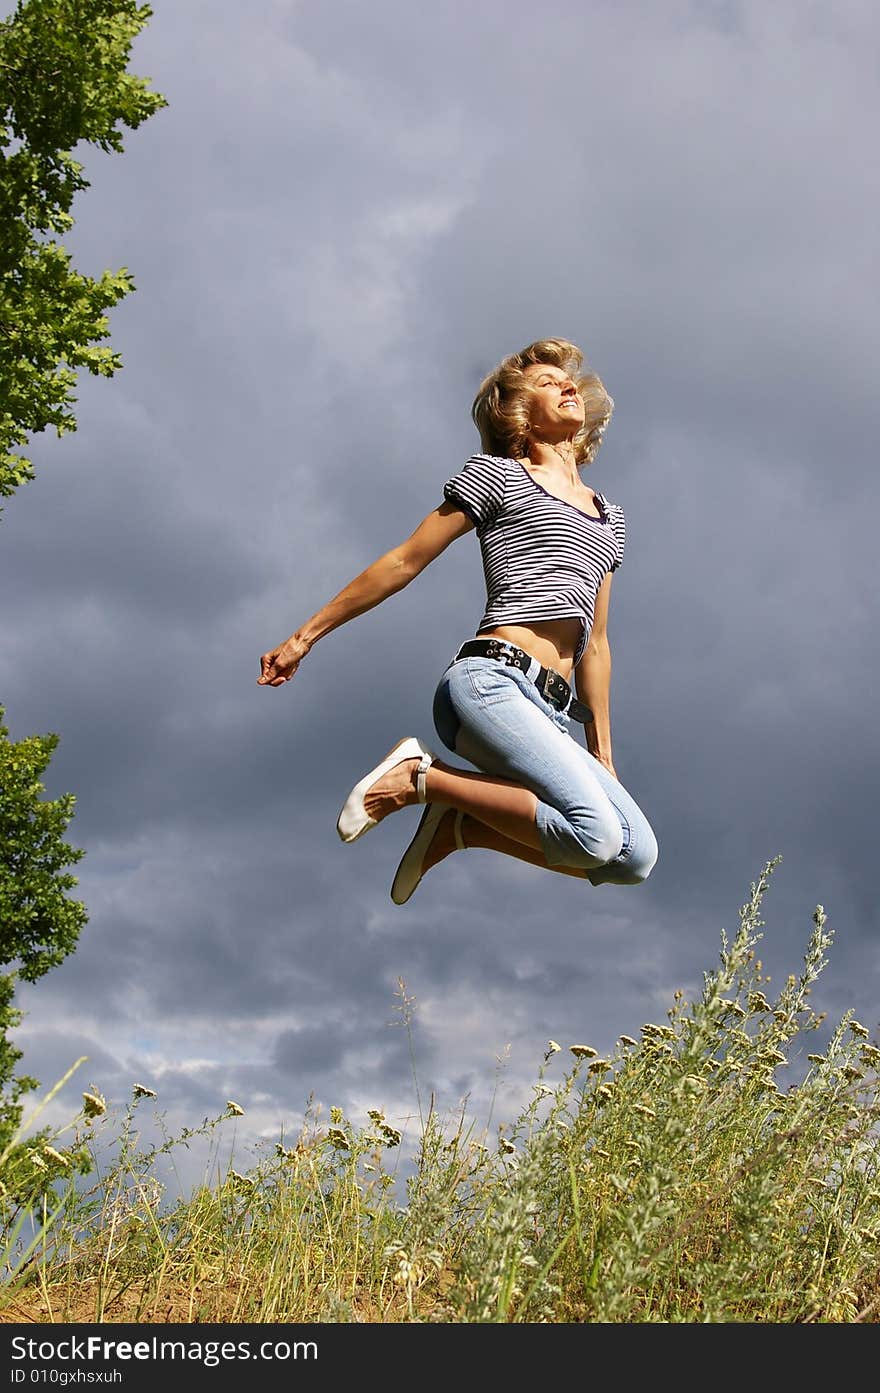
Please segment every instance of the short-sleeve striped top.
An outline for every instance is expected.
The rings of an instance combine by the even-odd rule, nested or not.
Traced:
[[[519,460],[480,454],[470,456],[463,470],[445,483],[442,496],[473,519],[480,544],[487,595],[485,609],[477,633],[502,625],[574,618],[581,620],[581,636],[573,660],[579,662],[592,629],[597,591],[606,574],[620,566],[625,546],[625,519],[623,509],[596,491],[595,501],[601,515],[595,518],[543,489]]]

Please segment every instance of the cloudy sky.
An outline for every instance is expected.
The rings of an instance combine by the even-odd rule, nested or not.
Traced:
[[[800,970],[816,904],[823,904],[836,939],[813,999],[834,1020],[851,1008],[872,1031],[878,1026],[876,623],[878,166],[875,153],[879,16],[869,0],[662,0],[452,0],[428,7],[398,0],[159,0],[132,62],[170,102],[113,156],[85,155],[92,186],[78,201],[72,247],[81,270],[129,267],[137,288],[111,318],[123,372],[81,385],[76,435],[34,442],[38,478],[6,504],[0,530],[2,700],[11,734],[59,733],[46,791],[77,795],[69,839],[85,849],[78,890],[91,916],[74,955],[20,997],[22,1065],[50,1088],[81,1055],[88,1058],[52,1105],[69,1118],[92,1083],[121,1111],[135,1081],[153,1088],[170,1132],[238,1103],[236,1156],[298,1129],[310,1099],[359,1119],[376,1106],[412,1136],[420,1098],[451,1114],[464,1104],[477,1129],[513,1119],[536,1079],[548,1038],[605,1049],[701,986],[765,862],[780,855],[765,904],[762,958],[775,983]],[[611,620],[615,767],[655,824],[661,858],[645,886],[596,888],[479,850],[450,857],[398,908],[388,887],[419,814],[406,809],[350,847],[338,841],[334,821],[349,787],[404,734],[436,743],[430,704],[440,672],[482,615],[482,578],[474,533],[460,540],[402,593],[322,641],[283,689],[258,688],[259,659],[439,503],[443,483],[479,444],[468,411],[478,380],[507,353],[551,334],[577,341],[616,399],[615,417],[586,481],[626,508],[629,550],[614,585]],[[413,1002],[410,1034],[401,1024],[399,983]]]

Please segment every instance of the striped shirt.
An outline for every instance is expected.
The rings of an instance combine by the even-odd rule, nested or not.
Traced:
[[[597,492],[593,495],[601,516],[593,517],[572,504],[547,492],[518,460],[477,453],[469,458],[463,470],[445,483],[442,496],[474,521],[480,545],[486,586],[486,606],[477,633],[506,624],[527,624],[565,618],[580,619],[581,634],[573,662],[577,663],[583,655],[594,620],[596,594],[605,575],[620,566],[625,544],[625,519],[623,509]]]

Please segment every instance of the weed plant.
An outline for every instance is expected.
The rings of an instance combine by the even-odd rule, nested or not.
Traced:
[[[166,1209],[156,1171],[159,1159],[243,1110],[235,1102],[201,1127],[148,1148],[140,1147],[135,1116],[153,1091],[136,1085],[106,1164],[108,1115],[100,1093],[87,1093],[67,1147],[59,1136],[19,1143],[0,1159],[6,1266],[0,1320],[73,1321],[572,1323],[704,1322],[876,1322],[880,1308],[880,1152],[877,1126],[880,1049],[850,1012],[829,1032],[823,1049],[805,1053],[806,1037],[824,1022],[809,1002],[833,938],[819,906],[800,971],[772,997],[757,954],[762,900],[776,862],[770,861],[751,890],[732,943],[722,932],[720,962],[693,1003],[677,991],[663,1021],[643,1025],[638,1039],[624,1035],[606,1058],[589,1045],[548,1043],[530,1099],[514,1122],[478,1136],[461,1112],[444,1121],[432,1103],[421,1122],[416,1155],[402,1198],[395,1196],[394,1162],[402,1136],[376,1108],[359,1127],[334,1108],[326,1125],[312,1108],[295,1142],[280,1141],[243,1174],[231,1168]]]

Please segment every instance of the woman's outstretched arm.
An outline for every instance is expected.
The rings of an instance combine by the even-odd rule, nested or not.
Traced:
[[[406,540],[377,559],[280,645],[262,655],[260,660],[261,672],[257,680],[260,685],[280,686],[293,676],[300,662],[319,639],[348,621],[367,611],[403,588],[456,539],[475,526],[466,514],[449,503],[445,502],[427,516]]]
[[[576,688],[579,699],[590,708],[593,714],[593,722],[584,727],[588,750],[617,778],[612,759],[610,708],[611,655],[607,629],[607,624],[612,576],[610,571],[604,578],[598,590],[595,605],[593,625],[585,651],[576,669]]]

